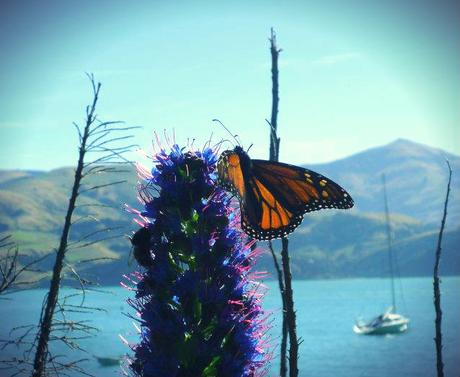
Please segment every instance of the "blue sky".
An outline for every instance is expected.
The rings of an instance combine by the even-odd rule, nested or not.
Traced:
[[[232,2],[198,1],[61,1],[1,0],[0,9],[0,169],[47,169],[73,165],[77,157],[77,136],[71,122],[82,122],[85,106],[90,99],[90,87],[84,72],[92,72],[103,85],[98,114],[104,120],[121,120],[144,127],[135,133],[137,143],[148,151],[153,131],[175,130],[179,143],[194,137],[201,146],[213,132],[216,138],[228,138],[227,134],[210,120],[217,117],[239,136],[246,147],[253,143],[251,158],[268,158],[268,130],[264,119],[270,117],[271,95],[270,60],[268,38],[272,25],[277,32],[279,45],[283,50],[280,56],[280,99],[279,128],[282,161],[299,164],[331,161],[374,146],[381,145],[402,137],[460,154],[460,7],[457,1],[396,0],[308,1],[236,1]]]

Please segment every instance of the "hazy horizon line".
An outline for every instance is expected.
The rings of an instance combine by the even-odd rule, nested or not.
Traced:
[[[373,150],[390,146],[399,142],[402,142],[408,144],[414,144],[420,147],[437,150],[437,151],[446,153],[446,155],[450,155],[460,159],[460,156],[452,152],[439,147],[426,144],[414,141],[410,139],[400,137],[402,138],[397,138],[392,141],[388,143],[371,146],[357,151],[340,158],[335,159],[321,162],[309,163],[308,162],[297,164],[296,165],[302,166],[307,165],[311,166],[318,165],[322,165],[331,163],[336,162],[350,158],[353,156]],[[69,168],[73,168],[75,166],[66,165],[62,166],[57,166],[49,169],[31,168],[5,168],[0,166],[0,171],[13,171],[36,172],[51,172],[51,171]],[[130,165],[127,162],[126,165]]]

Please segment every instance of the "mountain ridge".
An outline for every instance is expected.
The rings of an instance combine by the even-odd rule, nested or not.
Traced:
[[[452,179],[450,203],[449,202],[450,222],[449,227],[460,225],[460,177],[455,172],[460,171],[460,157],[442,150],[403,139],[399,139],[383,146],[371,148],[357,153],[348,157],[325,164],[316,164],[305,166],[310,169],[321,173],[338,182],[351,193],[355,200],[356,207],[363,212],[383,212],[383,193],[382,174],[385,174],[390,211],[407,215],[421,220],[426,223],[434,225],[440,224],[448,177],[448,171],[445,159],[447,155],[454,173]]]
[[[345,211],[332,210],[307,213],[302,224],[290,237],[290,249],[294,278],[315,278],[369,276],[382,276],[382,261],[387,250],[381,174],[386,173],[394,244],[401,247],[401,272],[409,276],[430,274],[432,267],[431,259],[434,250],[442,212],[447,180],[447,169],[441,155],[442,151],[405,140],[398,140],[385,146],[374,148],[328,164],[308,165],[309,168],[329,177],[345,187],[355,199],[356,208]],[[22,251],[34,255],[49,253],[57,244],[73,179],[73,167],[53,169],[47,172],[8,170],[0,170],[0,232],[12,234]],[[72,242],[106,226],[117,229],[119,237],[95,246],[69,253],[69,260],[72,264],[99,255],[109,259],[86,265],[82,269],[102,284],[116,284],[129,268],[127,262],[131,246],[127,238],[138,227],[123,207],[125,203],[138,209],[136,184],[138,179],[135,170],[114,176],[107,175],[106,180],[126,179],[127,183],[82,194],[74,217],[79,220],[72,233]],[[460,243],[460,215],[458,179],[454,174],[441,268],[444,273],[460,274],[457,250]],[[258,262],[258,268],[273,271],[273,263],[270,255],[263,255]],[[454,173],[460,170],[460,157],[448,154],[453,161]],[[98,177],[87,185],[106,183],[103,177]]]

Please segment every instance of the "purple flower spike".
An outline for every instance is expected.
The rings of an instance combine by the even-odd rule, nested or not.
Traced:
[[[129,375],[139,377],[252,377],[265,375],[269,348],[265,340],[267,317],[261,309],[261,284],[254,281],[259,276],[251,271],[258,251],[252,250],[245,234],[240,231],[239,217],[231,206],[231,201],[227,194],[215,184],[216,152],[210,148],[200,151],[186,151],[173,144],[169,153],[162,149],[154,158],[155,165],[140,197],[144,200],[144,211],[140,212],[142,228],[133,236],[134,256],[144,269],[136,274],[135,298],[129,299],[129,303],[137,312],[141,338],[139,344],[131,346],[135,354],[128,359]],[[155,188],[157,195],[145,191],[146,187]]]

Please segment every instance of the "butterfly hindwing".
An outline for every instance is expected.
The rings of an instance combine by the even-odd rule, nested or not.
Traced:
[[[244,231],[253,237],[258,239],[265,240],[282,237],[292,232],[301,222],[303,216],[300,214],[296,214],[288,210],[278,199],[260,180],[253,176],[249,180],[249,185],[251,189],[247,189],[248,199],[241,206],[242,227]]]

